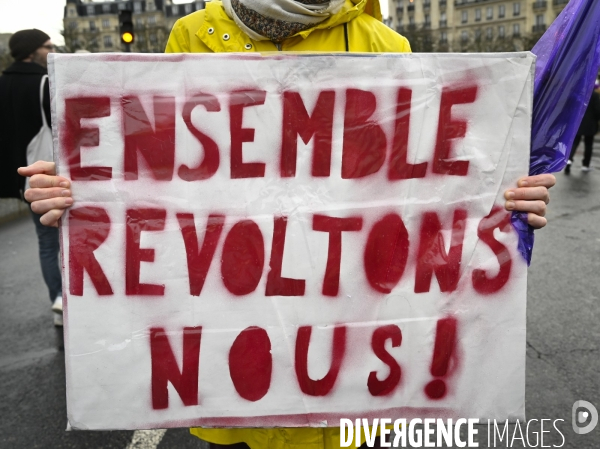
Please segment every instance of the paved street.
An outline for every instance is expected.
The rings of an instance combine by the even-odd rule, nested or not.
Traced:
[[[50,304],[39,266],[34,224],[28,215],[0,226],[0,253],[3,257],[0,267],[0,342],[0,423],[0,449],[28,449],[32,448],[57,449],[152,449],[156,448],[205,449],[206,445],[190,435],[187,429],[168,430],[163,436],[157,432],[146,434],[129,431],[107,432],[66,432],[65,370],[62,333],[53,326]]]
[[[576,436],[571,427],[571,407],[576,400],[588,400],[600,408],[600,224],[600,169],[587,174],[579,172],[580,158],[579,154],[570,177],[557,173],[558,185],[553,189],[548,228],[536,234],[537,240],[529,276],[527,351],[527,419],[565,419],[559,426],[566,439],[565,447],[576,449],[600,448],[600,426],[588,435]],[[0,225],[0,253],[4,256],[0,265],[0,333],[2,337],[0,349],[0,448],[200,448],[205,447],[184,429],[146,434],[126,431],[112,432],[66,432],[65,375],[61,333],[52,326],[52,316],[38,264],[34,227],[28,216]],[[563,439],[556,431],[545,435],[544,446],[561,445]],[[600,145],[596,145],[596,155],[600,159]],[[524,447],[518,439],[514,447]]]

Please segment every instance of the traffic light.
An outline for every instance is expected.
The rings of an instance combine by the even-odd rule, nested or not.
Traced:
[[[127,48],[129,48],[128,45],[134,42],[135,37],[133,24],[132,19],[132,12],[128,10],[121,10],[119,13],[119,26],[121,42],[127,44]]]

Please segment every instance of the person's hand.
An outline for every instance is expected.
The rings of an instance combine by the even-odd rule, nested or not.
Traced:
[[[555,185],[556,179],[554,175],[550,174],[543,174],[541,175],[530,176],[519,179],[517,183],[517,188],[507,190],[504,195],[506,200],[505,207],[508,211],[528,212],[528,224],[537,229],[544,227],[548,223],[545,217],[549,196],[548,189]]]
[[[65,209],[69,207],[74,203],[71,197],[70,182],[67,178],[56,176],[55,164],[52,162],[38,161],[26,167],[20,167],[17,172],[23,176],[30,177],[30,188],[26,190],[24,195],[26,200],[31,203],[31,208],[33,212],[42,215],[40,221],[43,225],[57,227],[59,219],[63,214]]]

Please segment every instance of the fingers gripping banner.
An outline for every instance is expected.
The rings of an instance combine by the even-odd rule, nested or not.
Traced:
[[[456,417],[514,419],[524,418],[526,263],[517,251],[518,238],[503,207],[503,192],[528,172],[534,57],[528,53],[484,55],[271,55],[55,55],[50,62],[57,172],[71,179],[74,204],[62,220],[65,291],[65,325],[69,422],[74,428],[101,429],[197,426],[337,426],[340,418],[375,417]]]

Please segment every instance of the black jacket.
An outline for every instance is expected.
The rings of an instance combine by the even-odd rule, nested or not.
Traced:
[[[597,92],[593,91],[591,99],[585,112],[580,126],[578,132],[579,135],[595,135],[598,131],[598,122],[600,119],[600,96]]]
[[[42,118],[40,112],[39,90],[42,77],[48,72],[45,68],[37,64],[17,61],[5,70],[0,78],[0,198],[22,198],[21,193],[24,188],[25,178],[21,177],[16,171],[18,167],[26,165],[26,150],[29,143],[38,133],[42,125]],[[48,83],[46,83],[44,93],[44,109],[48,124],[50,124],[50,104]]]

